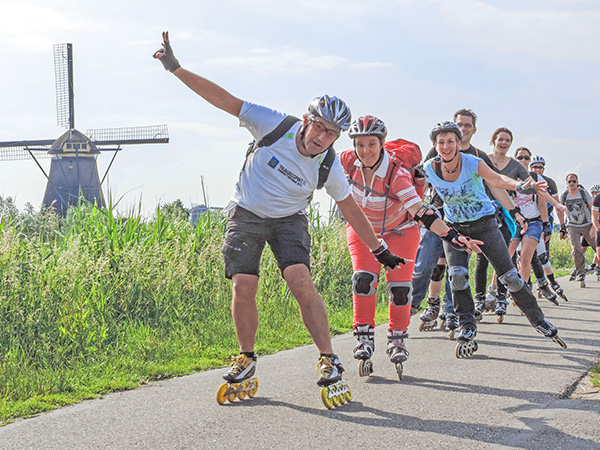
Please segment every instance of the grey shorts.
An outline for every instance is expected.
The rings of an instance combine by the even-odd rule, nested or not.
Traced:
[[[224,242],[222,250],[224,256],[226,277],[230,278],[236,273],[259,275],[260,261],[265,242],[269,244],[281,272],[289,266],[297,264],[305,264],[310,270],[310,236],[308,230],[308,221],[306,215],[298,214],[281,218],[261,218],[249,211],[239,206],[235,206],[229,211]]]

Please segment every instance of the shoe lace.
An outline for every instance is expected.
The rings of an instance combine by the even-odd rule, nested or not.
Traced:
[[[317,365],[317,369],[316,373],[317,375],[321,375],[321,377],[329,377],[332,373],[334,368],[331,359],[326,356],[322,356],[319,361]]]
[[[240,354],[241,355],[233,356],[231,358],[231,365],[230,363],[231,368],[229,372],[232,374],[237,374],[241,372],[247,367],[246,360],[250,358],[247,358],[246,355]]]

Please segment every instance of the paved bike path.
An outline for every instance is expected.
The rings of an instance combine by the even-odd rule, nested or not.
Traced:
[[[385,355],[385,325],[376,328],[375,374],[368,378],[358,378],[356,361],[351,356],[355,341],[349,334],[334,338],[334,348],[347,368],[345,376],[353,391],[353,402],[332,410],[325,409],[320,399],[314,372],[318,350],[312,345],[259,358],[257,375],[260,385],[255,399],[218,406],[214,397],[220,384],[222,369],[155,383],[130,391],[112,394],[8,425],[0,428],[0,449],[125,449],[320,448],[483,449],[600,449],[600,400],[566,398],[589,367],[600,359],[600,282],[589,276],[587,289],[561,279],[570,301],[557,307],[541,299],[545,314],[558,327],[569,348],[565,350],[535,332],[512,305],[503,324],[496,324],[495,315],[486,314],[479,328],[479,349],[473,358],[459,360],[454,355],[455,344],[442,331],[418,332],[418,319],[411,324],[408,344],[410,359],[405,365],[404,381],[399,382],[394,368]]]

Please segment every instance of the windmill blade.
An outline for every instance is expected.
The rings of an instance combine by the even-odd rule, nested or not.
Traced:
[[[40,159],[47,159],[53,156],[47,153],[54,140],[46,140],[44,141],[24,141],[4,142],[0,142],[0,161],[9,161],[34,159],[31,152],[36,152],[35,158]]]
[[[58,44],[54,45],[54,56],[57,106],[57,124],[67,129],[75,129],[74,116],[74,99],[73,76],[73,63],[72,44]]]
[[[151,126],[145,126],[121,128],[93,129],[86,130],[86,135],[95,145],[116,145],[137,144],[160,143],[168,143],[169,139],[167,125],[155,125]]]

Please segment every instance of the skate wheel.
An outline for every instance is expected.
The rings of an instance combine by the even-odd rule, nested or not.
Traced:
[[[418,328],[420,332],[422,332],[424,328],[425,322],[421,322],[419,325],[419,328]]]
[[[331,409],[333,406],[333,401],[329,396],[329,391],[328,387],[322,387],[320,393],[321,398],[324,405],[327,409]]]
[[[499,324],[503,323],[503,318],[504,316],[502,315],[498,315],[497,319],[497,323]]]
[[[403,370],[403,366],[402,363],[396,363],[396,369],[398,376],[399,380],[402,381]]]
[[[247,391],[247,395],[249,398],[253,398],[255,395],[257,391],[258,387],[258,379],[253,377],[252,382],[254,386],[251,389]]]
[[[236,392],[232,392],[227,396],[227,400],[231,403],[233,403],[237,397],[237,393]]]
[[[449,332],[448,336],[450,340],[453,340],[454,339],[454,335],[455,331],[454,329],[451,329]]]
[[[340,405],[344,405],[345,404],[348,402],[346,395],[346,393],[343,393],[338,396]]]
[[[359,376],[362,377],[368,376],[373,373],[373,366],[371,361],[369,360],[360,360],[359,363],[358,372],[359,370]]]
[[[245,399],[247,394],[246,393],[243,389],[242,391],[241,391],[237,394],[237,398],[240,400],[244,400]]]
[[[216,395],[217,403],[220,405],[224,404],[227,399],[228,398],[224,395],[228,389],[228,384],[222,384],[219,388]]]
[[[333,406],[336,407],[340,406],[341,402],[340,397],[340,395],[337,395],[333,396],[331,400],[332,400]]]
[[[441,320],[443,321],[440,321],[439,328],[441,331],[445,331],[446,327],[445,325],[445,321]]]
[[[580,286],[581,288],[585,288],[586,286],[585,282],[580,282]]]

